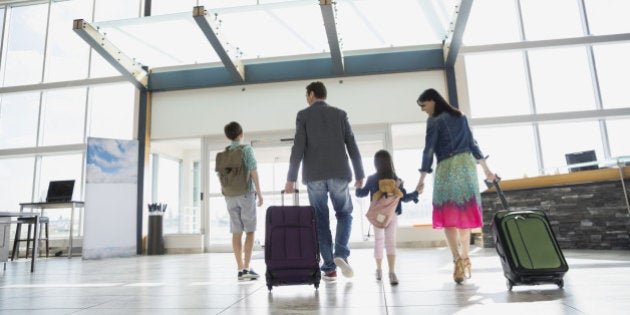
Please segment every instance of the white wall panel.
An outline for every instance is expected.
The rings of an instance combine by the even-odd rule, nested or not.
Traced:
[[[296,112],[306,107],[305,88],[312,80],[210,88],[153,93],[152,100],[151,135],[152,140],[194,137],[205,135],[223,135],[223,126],[231,121],[238,121],[243,127],[246,133],[290,130],[292,135],[295,125]],[[435,88],[446,96],[446,83],[443,70],[339,78],[331,79],[320,79],[327,85],[328,95],[327,102],[348,112],[350,123],[354,126],[387,123],[398,123],[421,122],[426,120],[426,114],[420,111],[415,102],[419,94],[426,88]]]

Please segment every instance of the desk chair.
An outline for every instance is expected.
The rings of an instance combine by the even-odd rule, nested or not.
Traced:
[[[19,242],[26,242],[26,258],[28,258],[30,245],[32,241],[35,247],[34,240],[35,242],[35,233],[31,233],[32,230],[34,232],[33,226],[36,222],[35,223],[35,218],[18,218],[16,226],[16,231],[11,258],[12,262],[16,256],[19,258]],[[44,216],[39,217],[40,228],[43,224],[43,229],[45,233],[45,237],[42,238],[41,235],[42,229],[40,229],[40,241],[44,240],[46,245],[45,249],[47,259],[49,256],[49,218]],[[28,224],[27,236],[26,239],[21,239],[21,230],[22,224]]]

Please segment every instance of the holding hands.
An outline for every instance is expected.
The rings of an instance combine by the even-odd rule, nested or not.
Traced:
[[[417,190],[418,194],[422,194],[424,188],[424,184],[423,181],[419,181],[416,187],[416,192]]]

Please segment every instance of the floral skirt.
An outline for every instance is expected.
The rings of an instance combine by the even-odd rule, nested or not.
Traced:
[[[436,229],[447,227],[466,228],[477,228],[483,226],[482,215],[481,200],[477,174],[476,162],[470,153],[461,153],[444,160],[437,164],[435,174],[433,197],[433,228]]]

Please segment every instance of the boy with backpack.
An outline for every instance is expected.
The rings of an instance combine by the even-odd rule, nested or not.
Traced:
[[[233,142],[225,150],[217,154],[215,170],[219,177],[223,194],[225,198],[230,219],[230,231],[232,235],[232,244],[238,269],[238,280],[255,280],[260,276],[249,267],[253,250],[254,234],[257,224],[256,206],[261,207],[263,203],[257,170],[257,165],[252,146],[240,143],[244,137],[242,127],[236,122],[231,122],[224,127],[225,136]],[[244,245],[241,238],[245,231],[245,240]]]

